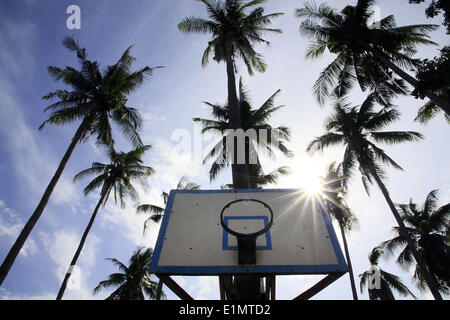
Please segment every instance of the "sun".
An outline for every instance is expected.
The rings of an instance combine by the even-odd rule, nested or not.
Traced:
[[[321,193],[323,189],[321,178],[323,175],[323,169],[321,165],[311,159],[306,158],[295,166],[293,169],[292,175],[288,176],[285,181],[289,187],[298,188],[302,189],[310,195],[317,195]]]
[[[322,190],[323,186],[319,177],[318,176],[310,175],[303,175],[303,179],[300,183],[302,188],[308,193],[312,195],[315,194],[319,194]]]
[[[297,186],[301,188],[311,195],[315,195],[320,194],[323,188],[322,182],[320,177],[323,176],[323,170],[322,166],[320,162],[311,158],[307,157],[298,162],[295,171],[295,178]]]

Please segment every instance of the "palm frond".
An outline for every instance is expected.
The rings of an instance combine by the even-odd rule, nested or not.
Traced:
[[[192,17],[189,17],[184,19],[178,24],[178,28],[181,32],[188,33],[192,33],[190,32],[203,34],[210,33],[214,33],[217,27],[216,23],[212,21],[204,19]]]
[[[418,122],[424,125],[426,125],[441,112],[442,108],[441,110],[437,105],[430,101],[429,101],[419,109],[416,117],[415,117],[414,121]],[[446,114],[444,113],[445,118],[448,123],[450,124],[450,117]]]
[[[332,93],[332,89],[336,87],[337,81],[342,74],[346,65],[346,57],[342,54],[337,56],[335,60],[332,62],[321,72],[319,77],[315,83],[313,87],[313,92],[317,99],[320,105],[323,105],[331,94]]]
[[[323,135],[319,137],[316,137],[307,147],[306,151],[310,153],[313,153],[317,151],[322,151],[326,148],[330,146],[341,144],[344,142],[344,137],[343,135],[330,132]]]
[[[374,140],[378,142],[381,142],[389,144],[396,144],[406,142],[418,141],[422,139],[423,139],[423,135],[417,132],[409,131],[386,131],[384,132],[372,132],[371,135]]]
[[[367,116],[369,116],[364,123],[364,127],[368,130],[373,131],[377,131],[390,124],[394,123],[394,122],[399,120],[400,116],[400,113],[395,109],[392,109],[388,110],[383,110],[375,114],[372,113]]]
[[[434,211],[436,210],[438,202],[438,190],[433,190],[427,195],[423,208],[423,213],[429,217],[433,212]]]
[[[409,295],[416,299],[416,297],[407,287],[402,281],[401,278],[393,274],[383,271],[382,274],[383,279],[388,283],[389,287],[395,290],[396,292],[405,297]]]
[[[95,178],[85,187],[83,191],[85,196],[86,196],[90,193],[99,188],[102,187],[102,193],[108,189],[107,181],[108,177],[108,175],[109,174],[105,173],[101,175],[100,175]]]
[[[138,206],[136,212],[138,213],[142,213],[161,214],[164,212],[164,208],[163,208],[159,206],[148,204],[143,204]]]
[[[403,168],[398,164],[384,152],[385,151],[379,148],[374,144],[369,142],[369,144],[373,153],[374,157],[375,155],[376,160],[380,160],[384,163],[390,165],[395,168],[399,170],[403,170]]]

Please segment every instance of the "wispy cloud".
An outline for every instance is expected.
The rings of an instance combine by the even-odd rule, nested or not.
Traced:
[[[80,241],[80,234],[74,231],[66,231],[60,230],[49,234],[42,232],[38,233],[43,245],[44,249],[53,261],[55,265],[54,274],[60,282],[62,281]],[[64,298],[71,299],[93,299],[92,289],[89,285],[89,278],[96,263],[96,258],[98,249],[101,239],[91,232],[85,245],[72,275],[72,285],[68,285],[67,289],[67,293]]]
[[[12,244],[19,234],[24,226],[24,222],[16,212],[7,207],[4,201],[0,199],[0,237],[4,237],[8,239],[7,242]],[[20,256],[26,257],[35,253],[37,249],[36,243],[33,238],[29,237],[25,243],[25,244],[20,252]]]
[[[7,290],[3,288],[0,288],[0,300],[54,300],[56,296],[56,292],[54,293],[48,292],[50,293],[44,293],[35,295],[19,294],[14,293]]]
[[[193,284],[189,286],[188,290],[193,297],[197,300],[214,300],[219,299],[219,286],[218,277],[196,277]]]
[[[53,156],[48,144],[44,143],[36,134],[37,129],[31,129],[21,111],[20,104],[16,98],[10,93],[14,91],[9,83],[0,77],[0,93],[2,97],[1,105],[2,113],[0,120],[0,134],[7,145],[13,168],[20,180],[22,185],[28,189],[32,196],[30,199],[34,202],[38,197],[42,195],[45,186],[56,169],[58,163]],[[75,203],[79,198],[79,193],[68,175],[63,175],[55,188],[53,196],[51,200],[54,204],[69,203]]]
[[[105,207],[99,210],[103,210],[99,218],[101,226],[107,229],[111,229],[119,233],[137,247],[154,247],[157,235],[157,230],[159,229],[159,225],[155,224],[151,224],[149,230],[143,235],[144,223],[148,216],[136,214],[136,209],[132,204],[128,204],[124,209],[114,203],[113,199],[110,199],[110,202]],[[149,203],[152,203],[150,199]]]
[[[154,177],[162,182],[166,186],[170,188],[175,187],[177,183],[182,176],[187,176],[193,179],[207,179],[207,170],[198,159],[198,155],[194,153],[197,150],[181,150],[179,145],[177,143],[159,138],[155,140],[154,144],[153,158],[151,160],[158,174]]]

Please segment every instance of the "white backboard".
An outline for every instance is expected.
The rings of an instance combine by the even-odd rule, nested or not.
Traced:
[[[342,273],[348,270],[329,217],[318,199],[296,189],[280,190],[263,189],[261,190],[219,190],[171,191],[168,200],[151,264],[150,272],[158,274],[189,275],[212,275],[246,273],[273,274],[317,274]],[[230,202],[239,199],[256,199],[264,202],[272,209],[274,218],[272,227],[263,235],[257,238],[257,265],[238,265],[236,238],[222,229],[220,217],[221,210]],[[267,211],[251,202],[240,202],[224,213],[224,221],[231,229],[242,232],[254,232],[268,224],[270,216]]]

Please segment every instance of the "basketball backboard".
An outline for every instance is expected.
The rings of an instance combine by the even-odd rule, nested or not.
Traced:
[[[182,191],[172,190],[169,196],[149,272],[157,274],[184,275],[199,275],[256,274],[330,274],[347,272],[347,267],[330,219],[319,199],[310,196],[300,189],[262,189],[260,190],[190,190]],[[225,230],[221,223],[221,212],[230,202],[235,202],[223,212],[222,222],[230,229],[245,233],[252,233],[262,229],[272,221],[266,205],[270,208],[273,214],[273,223],[268,231],[258,237],[256,243],[256,253],[257,263],[253,265],[238,265],[236,237]],[[235,201],[241,199],[252,199],[257,201]]]

